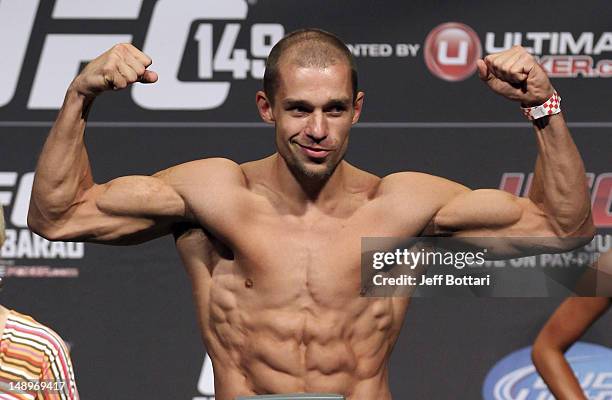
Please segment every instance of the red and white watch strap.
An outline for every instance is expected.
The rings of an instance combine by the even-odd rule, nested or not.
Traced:
[[[551,97],[547,101],[542,104],[538,106],[525,108],[521,107],[523,114],[530,120],[535,120],[543,117],[552,115],[560,113],[561,111],[560,105],[561,99],[556,90]]]

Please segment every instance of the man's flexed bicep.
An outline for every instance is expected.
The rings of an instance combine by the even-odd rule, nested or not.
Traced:
[[[449,235],[459,237],[466,237],[501,238],[500,245],[506,239],[508,248],[512,248],[515,256],[525,255],[534,253],[534,249],[554,251],[565,251],[576,247],[584,241],[588,241],[590,232],[581,232],[579,226],[573,235],[566,235],[555,223],[555,218],[547,213],[539,206],[530,199],[516,196],[501,190],[489,189],[470,190],[461,186],[443,207],[435,214],[431,225],[433,233],[437,235]]]
[[[36,202],[37,196],[32,197],[28,219],[28,224],[33,231],[51,240],[82,241],[99,242],[113,244],[131,244],[140,243],[170,233],[172,224],[186,219],[187,209],[183,199],[166,179],[164,172],[153,176],[131,176],[121,177],[104,184],[94,184],[83,192],[60,210],[50,210]]]
[[[466,188],[462,188],[437,212],[433,220],[433,225],[436,233],[441,234],[480,236],[486,237],[493,236],[556,236],[542,211],[528,199],[517,197],[509,193],[499,190],[490,189],[470,190]]]
[[[479,76],[493,92],[522,105],[524,111],[532,121],[538,150],[538,157],[529,198],[519,198],[497,190],[478,190],[470,192],[466,189],[444,205],[437,214],[433,225],[438,230],[464,236],[547,237],[561,239],[553,246],[558,250],[568,250],[589,241],[596,232],[591,219],[590,200],[583,162],[559,108],[559,98],[546,73],[533,55],[519,45],[477,61]],[[549,107],[555,101],[556,107]]]
[[[38,162],[31,197],[28,224],[33,231],[51,240],[82,240],[121,244],[141,242],[168,233],[172,222],[184,218],[185,210],[184,203],[167,178],[167,172],[150,177],[139,176],[119,178],[105,184],[95,184],[92,174],[84,138],[87,116],[96,97],[106,91],[123,89],[135,83],[151,84],[157,80],[157,74],[147,68],[153,63],[150,58],[130,44],[118,44],[89,63],[75,78],[68,88],[63,105],[45,143]]]

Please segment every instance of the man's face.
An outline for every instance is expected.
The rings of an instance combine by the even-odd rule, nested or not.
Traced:
[[[309,178],[324,179],[330,176],[343,157],[347,147],[350,128],[358,120],[363,100],[363,93],[359,93],[354,103],[353,98],[350,67],[345,63],[340,63],[323,68],[313,67],[303,67],[285,62],[279,66],[280,80],[272,107],[267,100],[263,102],[258,93],[258,105],[264,121],[276,123],[276,143],[278,151],[293,172]]]

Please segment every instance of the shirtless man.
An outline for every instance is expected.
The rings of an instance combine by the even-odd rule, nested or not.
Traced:
[[[406,298],[368,298],[360,296],[360,237],[440,235],[583,237],[586,242],[594,235],[583,163],[560,113],[534,125],[539,154],[530,198],[519,198],[498,190],[471,190],[457,183],[420,173],[403,172],[379,178],[344,161],[351,126],[359,120],[365,94],[357,90],[357,75],[350,52],[334,35],[313,29],[290,34],[276,45],[268,58],[263,90],[256,93],[256,103],[262,119],[275,127],[277,152],[269,157],[239,165],[227,159],[203,159],[175,166],[151,176],[127,176],[102,184],[94,183],[84,142],[87,114],[95,97],[105,90],[124,89],[134,82],[154,83],[159,77],[149,69],[151,59],[129,44],[119,44],[88,64],[72,83],[38,162],[28,220],[31,230],[51,240],[68,240],[115,244],[139,243],[171,233],[191,279],[204,342],[214,364],[216,399],[272,393],[332,392],[352,400],[391,399],[388,383],[388,361],[410,300]],[[479,61],[479,75],[493,91],[529,106],[540,105],[554,93],[549,79],[532,57],[519,46]]]

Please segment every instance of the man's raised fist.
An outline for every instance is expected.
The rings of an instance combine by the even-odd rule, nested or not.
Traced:
[[[129,43],[124,43],[116,45],[89,63],[83,70],[74,80],[71,87],[79,93],[87,97],[93,97],[106,90],[118,90],[123,89],[136,82],[147,83],[153,83],[157,81],[158,77],[157,73],[147,69],[152,63],[152,59]]]

